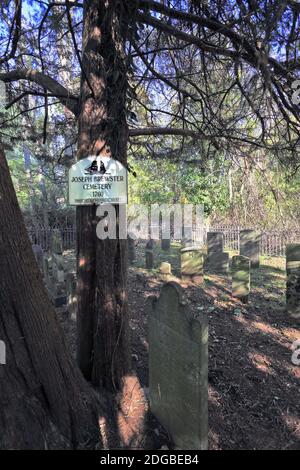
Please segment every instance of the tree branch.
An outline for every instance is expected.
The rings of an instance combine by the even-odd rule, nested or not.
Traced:
[[[7,50],[4,56],[0,60],[0,65],[8,61],[13,58],[16,52],[21,32],[22,10],[22,0],[15,0],[15,9],[16,7],[14,18],[12,24],[11,32],[12,32],[13,25],[15,24],[15,28],[14,35],[12,41],[12,45],[10,53],[6,56]],[[8,45],[9,48],[10,38],[11,40],[11,34],[10,35]]]
[[[4,73],[0,73],[0,80],[6,83],[22,80],[27,80],[31,82],[35,83],[40,86],[47,90],[59,99],[61,103],[65,106],[76,116],[78,115],[79,107],[79,99],[63,86],[55,80],[47,75],[41,73],[33,69],[17,69]]]
[[[252,66],[257,67],[257,51],[255,46],[249,43],[246,37],[238,33],[228,26],[219,22],[214,19],[185,12],[170,8],[161,3],[150,0],[139,0],[139,8],[145,7],[149,9],[166,15],[172,18],[192,23],[208,28],[216,33],[221,34],[225,37],[231,40],[232,44],[239,49],[245,50],[241,53],[225,49],[216,47],[216,54],[226,55],[230,57],[235,57],[240,56]],[[202,41],[192,35],[187,34],[172,26],[147,14],[138,15],[138,20],[144,22],[164,31],[168,32],[185,41],[199,46],[203,51],[212,52],[211,48],[208,48],[204,43],[200,44]],[[275,73],[285,76],[289,73],[282,64],[272,57],[268,57],[268,62],[273,65]],[[296,2],[290,1],[289,4],[292,8],[300,7]]]
[[[236,51],[217,46],[213,44],[205,42],[193,35],[187,33],[175,27],[152,16],[151,15],[137,12],[136,17],[137,21],[150,25],[166,33],[174,36],[186,42],[186,43],[193,44],[200,48],[202,51],[216,54],[231,58],[236,59],[240,56]]]
[[[204,133],[192,131],[188,129],[182,129],[166,127],[165,128],[161,127],[150,127],[146,128],[133,128],[129,129],[129,137],[144,136],[149,136],[166,135],[181,136],[190,137],[196,139],[206,139],[210,138],[206,136]]]

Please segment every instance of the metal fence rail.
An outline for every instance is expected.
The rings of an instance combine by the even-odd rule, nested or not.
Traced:
[[[64,250],[74,249],[76,244],[76,228],[72,226],[69,227],[65,227],[61,228],[57,227],[49,228],[46,229],[42,227],[34,228],[28,228],[28,233],[33,244],[36,240],[37,245],[38,244],[42,247],[44,251],[48,251],[50,247],[51,240],[52,234],[55,230],[59,230],[62,236]]]
[[[260,231],[262,235],[261,240],[261,255],[279,257],[284,257],[286,245],[290,243],[300,243],[300,231],[294,230],[296,231]],[[28,227],[28,232],[32,242],[36,241],[45,251],[48,251],[50,247],[52,232],[58,229],[61,233],[63,241],[63,246],[65,250],[70,249],[74,249],[76,245],[76,229],[73,225],[66,227],[55,227],[47,229],[42,227],[36,228]],[[206,243],[207,233],[210,232],[222,232],[224,235],[224,246],[225,250],[235,251],[239,251],[239,233],[242,228],[237,226],[228,226],[220,225],[211,227],[207,226],[199,228],[193,230],[193,240],[198,243]],[[145,233],[145,240],[147,237]]]
[[[264,231],[256,229],[261,235],[260,254],[264,256],[283,257],[285,256],[286,245],[293,243],[300,243],[300,231],[295,230],[293,231]],[[243,227],[219,226],[215,226],[213,227],[208,227],[206,231],[217,232],[222,232],[224,235],[224,241],[225,249],[235,251],[239,251],[239,234]]]

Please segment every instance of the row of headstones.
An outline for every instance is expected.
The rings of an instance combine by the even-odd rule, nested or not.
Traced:
[[[168,282],[163,285],[159,298],[150,297],[149,328],[149,384],[150,406],[151,410],[170,435],[177,449],[192,450],[205,450],[208,446],[208,325],[207,316],[201,313],[194,317],[187,303],[183,302],[182,295],[182,288],[176,282]],[[295,318],[300,318],[300,244],[287,245],[286,255],[287,261],[287,303],[288,309]],[[233,258],[233,287],[237,295],[244,296],[249,293],[251,261],[249,257],[237,256]],[[170,271],[164,263],[162,273],[167,275]]]
[[[234,297],[240,298],[243,302],[247,302],[250,291],[250,282],[251,270],[259,268],[260,242],[260,234],[252,230],[240,231],[240,255],[232,257],[232,293]],[[286,272],[287,276],[286,287],[286,305],[287,313],[293,318],[300,321],[300,244],[294,243],[286,246]],[[208,234],[208,265],[214,269],[218,268],[224,262],[224,255],[229,255],[222,253],[222,234],[217,233],[213,234]],[[213,258],[213,263],[209,262],[210,254]],[[227,270],[228,261],[226,258],[225,262]]]
[[[51,299],[56,307],[64,307],[67,303],[67,294],[69,287],[70,280],[66,272],[63,254],[63,242],[61,234],[59,230],[55,230],[52,234],[49,252],[45,254],[40,246],[33,243],[32,247],[36,260],[44,279],[45,284],[49,293]]]
[[[217,273],[229,273],[229,254],[224,251],[224,235],[220,232],[209,232],[207,235],[207,252],[206,265],[207,269]],[[260,234],[253,230],[244,230],[240,232],[240,255],[245,256],[250,258],[252,268],[259,268],[260,240]],[[154,265],[154,255],[153,251],[154,245],[154,240],[149,240],[146,245],[145,251],[146,267],[148,269],[152,269]],[[136,260],[136,250],[135,241],[128,237],[128,258],[131,265]],[[184,246],[180,253],[194,251],[199,248],[195,247],[189,240]],[[162,250],[167,251],[170,249],[170,239],[161,239],[161,246]],[[193,257],[187,254],[186,258]]]
[[[220,232],[209,232],[207,235],[207,246],[208,250],[207,257],[207,262],[208,268],[215,272],[228,273],[229,269],[229,254],[224,252],[224,235]],[[239,235],[240,239],[240,255],[250,259],[251,267],[253,269],[259,268],[259,261],[261,237],[260,233],[254,230],[242,230]]]
[[[67,303],[68,307],[72,314],[74,307],[75,290],[76,280],[75,273],[65,273],[63,254],[63,244],[61,235],[59,231],[55,231],[52,237],[50,254],[44,257],[42,248],[37,245],[33,245],[33,250],[40,268],[42,272],[51,297],[56,307],[61,307]],[[241,255],[232,257],[232,294],[246,303],[250,292],[250,268],[259,268],[259,253],[260,237],[258,232],[247,230],[240,233],[240,249]],[[286,250],[287,283],[286,296],[287,310],[291,317],[300,319],[300,244],[289,244]],[[204,261],[204,255],[200,248],[190,247],[181,249],[181,274],[183,280],[190,280],[197,283],[201,283],[203,279]],[[206,263],[207,268],[219,272],[228,272],[228,253],[223,253],[223,233],[208,233],[208,253]],[[146,267],[152,270],[154,263],[154,240],[148,240],[146,247]],[[171,278],[171,264],[163,262],[160,269],[162,279],[166,281]],[[169,243],[169,240],[162,240]]]
[[[208,233],[208,251],[206,260],[204,261],[205,255],[202,248],[190,246],[181,249],[181,278],[185,281],[191,281],[197,284],[203,283],[204,267],[209,271],[225,274],[229,272],[229,254],[223,252],[223,233]],[[231,271],[232,279],[232,295],[247,304],[250,295],[251,275],[251,270],[259,267],[259,258],[260,236],[257,232],[248,230],[241,232],[240,239],[240,254],[232,257]],[[286,305],[288,314],[293,318],[300,320],[300,244],[291,244],[286,246],[286,269],[287,273],[286,294]],[[146,267],[152,270],[154,263],[154,256],[153,249],[154,243],[151,239],[146,246]],[[172,277],[171,263],[163,262],[160,266],[160,274],[163,281],[169,281]]]
[[[146,259],[146,265],[147,269],[152,269],[154,264],[154,253],[153,255],[154,242],[153,240],[149,240],[146,245],[146,253],[145,251]],[[129,237],[128,240],[128,259],[130,264],[133,264],[136,259],[136,244],[135,240]],[[171,243],[170,239],[162,239],[161,242],[161,249],[165,251],[169,251],[170,249]]]

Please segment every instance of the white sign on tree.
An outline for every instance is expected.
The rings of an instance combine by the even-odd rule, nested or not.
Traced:
[[[79,161],[70,168],[69,173],[69,205],[89,205],[105,203],[120,204],[127,204],[127,169],[118,161],[106,156],[91,156]]]

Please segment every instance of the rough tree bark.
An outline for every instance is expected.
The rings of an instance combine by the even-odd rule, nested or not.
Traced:
[[[0,448],[27,449],[62,448],[72,448],[92,446],[99,441],[99,401],[82,376],[75,363],[69,355],[57,320],[55,311],[49,299],[33,254],[2,148],[0,146],[0,339],[6,343],[6,365],[0,365]]]
[[[79,365],[85,377],[97,386],[102,386],[111,391],[120,390],[122,386],[124,377],[130,370],[128,331],[126,277],[127,273],[127,240],[100,240],[96,238],[96,207],[77,207],[77,221],[78,239],[77,248],[78,300],[78,345],[77,356]],[[127,150],[128,130],[126,120],[127,68],[125,49],[125,42],[130,21],[130,7],[134,2],[110,0],[85,0],[84,5],[84,23],[82,65],[82,74],[79,123],[79,139],[78,158],[84,158],[89,155],[109,155],[126,165],[127,161]]]

